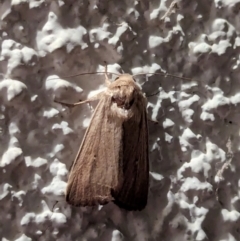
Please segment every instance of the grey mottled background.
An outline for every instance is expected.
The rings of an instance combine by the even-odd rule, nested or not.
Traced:
[[[0,70],[2,74],[0,86],[0,237],[2,241],[56,240],[61,241],[75,240],[84,241],[93,240],[102,241],[158,241],[236,241],[240,240],[239,159],[239,123],[240,83],[239,79],[240,15],[240,0],[179,0],[172,10],[168,12],[171,1],[126,0],[122,1],[93,0],[89,1],[71,0],[66,1],[34,0],[1,0],[0,5],[0,41],[1,45]],[[104,77],[100,75],[65,77],[83,72],[91,72],[103,70],[104,61],[108,62],[109,71],[134,73],[147,72],[165,72],[190,78],[181,79],[156,75],[146,78],[142,76],[137,79],[147,96],[160,91],[157,95],[149,98],[148,110],[149,118],[158,120],[159,124],[149,123],[151,179],[147,208],[140,212],[128,212],[121,210],[113,204],[94,208],[73,208],[65,203],[64,194],[69,168],[77,152],[95,105],[85,105],[72,109],[67,108],[53,102],[54,97],[68,102],[72,102],[87,98],[89,94],[104,87]]]

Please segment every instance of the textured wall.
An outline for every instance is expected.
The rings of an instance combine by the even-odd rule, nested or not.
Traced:
[[[188,240],[205,241],[231,241],[240,240],[239,157],[239,113],[240,93],[239,69],[240,25],[240,0],[179,0],[176,8],[168,12],[171,1],[167,0],[120,0],[64,0],[2,0],[0,4],[0,41],[1,45],[0,68],[2,75],[0,83],[0,235],[2,241],[58,240],[137,241],[153,240],[170,241],[184,241]],[[158,94],[148,99],[148,118],[157,119],[159,124],[149,123],[151,177],[148,206],[141,212],[126,212],[111,203],[103,207],[89,208],[73,208],[66,204],[64,194],[69,168],[77,152],[95,105],[83,105],[77,108],[71,109],[53,102],[54,97],[68,102],[72,102],[87,98],[90,93],[104,88],[104,77],[100,75],[65,77],[83,72],[103,71],[104,60],[108,62],[109,71],[134,73],[164,71],[181,76],[189,77],[190,80],[155,75],[148,78],[142,77],[136,78],[146,94],[150,95],[159,90]]]

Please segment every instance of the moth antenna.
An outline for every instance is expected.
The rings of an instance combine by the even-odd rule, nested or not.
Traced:
[[[74,77],[83,75],[94,74],[103,73],[103,74],[107,73],[104,71],[105,72],[100,71],[98,72],[91,72],[81,73],[74,75],[67,76],[63,76],[63,78],[68,77]],[[108,74],[111,74],[119,76],[121,75],[116,73],[111,72],[107,72]]]
[[[166,77],[171,76],[169,77],[174,77],[179,79],[192,80],[189,78],[185,77],[181,77],[179,76],[166,73],[154,73],[148,72],[150,73],[141,73],[134,75],[132,75],[132,77],[142,75],[152,74],[155,75],[161,75]]]
[[[108,77],[107,72],[107,62],[103,62],[105,63],[105,82],[106,86],[108,86],[112,83],[111,82]]]
[[[146,95],[147,98],[150,97],[157,95],[159,92],[160,94],[160,90],[155,93],[150,95]]]
[[[99,74],[106,74],[105,70],[104,72],[99,71],[101,72],[91,72],[81,73],[74,75],[63,76],[62,78],[68,78],[75,77],[83,75]],[[116,73],[111,72],[107,72],[109,74],[111,74],[119,76],[121,75]],[[55,77],[57,78],[51,78],[50,80],[56,79],[60,79],[60,77]]]

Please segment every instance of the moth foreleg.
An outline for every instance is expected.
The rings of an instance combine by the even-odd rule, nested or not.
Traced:
[[[100,99],[103,93],[104,92],[101,92],[91,97],[90,98],[83,101],[78,102],[74,103],[68,103],[56,100],[55,98],[54,101],[54,102],[64,105],[68,106],[69,107],[74,107],[78,105],[80,105],[86,103],[87,103],[98,100],[99,99]]]

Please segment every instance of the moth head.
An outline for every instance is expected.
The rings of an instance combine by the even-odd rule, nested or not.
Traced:
[[[133,76],[134,75],[126,74],[121,74],[123,75],[118,75],[120,76],[116,77],[114,81],[116,81],[120,79],[121,77],[121,80],[125,79],[129,79],[131,81],[137,82],[136,81]]]
[[[136,84],[136,82],[132,76],[133,75],[127,74],[122,74],[116,78],[114,82],[113,81],[109,87],[108,87],[111,93],[112,98],[112,102],[119,108],[127,110],[131,109],[131,108],[134,104],[136,100],[137,95],[140,91],[140,87]]]

